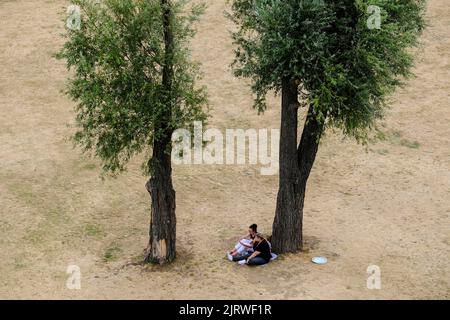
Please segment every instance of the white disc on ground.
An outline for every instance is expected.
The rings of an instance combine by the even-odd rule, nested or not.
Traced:
[[[312,262],[314,262],[314,263],[322,265],[327,263],[328,262],[327,258],[323,257],[319,257],[321,256],[312,258]]]

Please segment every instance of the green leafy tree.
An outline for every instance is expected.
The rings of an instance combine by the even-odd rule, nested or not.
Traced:
[[[281,95],[280,183],[273,229],[273,248],[278,252],[294,252],[302,248],[302,225],[304,201],[307,181],[317,154],[320,140],[326,129],[332,127],[341,129],[346,136],[354,137],[360,142],[365,143],[378,120],[382,118],[387,105],[387,98],[410,72],[413,60],[411,48],[416,45],[418,37],[424,27],[424,0],[338,0],[332,1],[298,0],[234,0],[230,17],[239,28],[232,34],[236,46],[235,75],[250,78],[255,96],[255,106],[260,113],[266,109],[265,97],[271,90]],[[305,109],[306,119],[300,139],[298,135],[298,120],[300,107]],[[381,14],[377,29],[377,12]]]
[[[163,264],[173,261],[176,254],[176,238],[175,193],[172,182],[171,154],[172,150],[171,137],[175,129],[190,126],[193,121],[203,121],[206,117],[207,98],[204,87],[195,86],[199,75],[198,66],[190,60],[189,41],[195,32],[193,25],[203,10],[201,5],[188,6],[185,0],[74,0],[73,4],[79,6],[81,15],[80,28],[67,28],[66,42],[58,57],[67,60],[68,69],[73,72],[68,85],[68,93],[76,102],[76,122],[78,129],[73,139],[87,151],[91,151],[102,160],[104,172],[117,174],[125,170],[127,162],[135,155],[142,152],[148,155],[143,164],[144,172],[151,177],[146,186],[151,198],[150,238],[145,261]]]

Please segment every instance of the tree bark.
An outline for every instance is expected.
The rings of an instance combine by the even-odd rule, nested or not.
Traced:
[[[173,67],[174,44],[172,24],[172,14],[170,0],[160,0],[163,11],[163,19],[165,54],[165,60],[162,72],[162,85],[164,90],[165,104],[164,110],[161,110],[161,116],[155,124],[155,135],[153,143],[153,152],[151,162],[151,169],[152,175],[146,186],[151,198],[151,207],[150,238],[145,261],[153,263],[163,264],[172,262],[176,256],[176,214],[175,216],[176,203],[175,192],[173,188],[172,177],[171,152],[172,152],[171,139],[173,131],[171,126],[172,108],[171,94],[174,74]]]
[[[275,217],[273,225],[272,244],[273,250],[278,253],[295,252],[302,249],[303,239],[303,211],[307,180],[309,176],[317,154],[319,143],[323,130],[323,125],[318,122],[314,114],[312,106],[309,108],[300,142],[297,148],[298,112],[299,105],[298,100],[298,87],[294,80],[283,79],[282,86],[282,111],[280,145],[280,170],[279,187]]]
[[[151,263],[163,264],[172,262],[176,256],[176,203],[175,192],[173,188],[171,173],[172,172],[171,163],[171,155],[167,150],[170,143],[170,138],[167,145],[167,141],[159,141],[154,143],[152,162],[152,176],[146,185],[146,187],[151,197],[151,207],[150,238],[145,261]]]

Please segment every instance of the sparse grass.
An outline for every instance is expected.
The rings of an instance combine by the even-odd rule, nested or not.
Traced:
[[[97,166],[96,165],[92,163],[89,163],[85,165],[84,164],[83,169],[88,170],[93,170],[97,169]]]
[[[400,145],[403,146],[413,149],[418,149],[420,147],[420,143],[417,141],[412,141],[407,139],[403,139],[400,141]]]
[[[9,191],[27,205],[32,205],[36,203],[37,198],[35,194],[32,189],[32,184],[28,183],[30,182],[25,183],[19,182],[20,183],[15,183],[8,186]]]
[[[4,232],[8,230],[13,228],[13,225],[10,223],[6,221],[0,221],[0,231],[3,232]]]
[[[228,128],[242,129],[246,130],[249,128],[251,128],[251,124],[249,120],[241,117],[234,117],[228,120]]]
[[[143,262],[145,258],[145,253],[143,250],[142,254],[136,255],[131,258],[130,264],[134,264],[136,265],[143,264]]]
[[[419,142],[414,140],[410,140],[406,138],[403,138],[403,134],[401,131],[397,130],[389,130],[387,131],[381,131],[377,132],[377,140],[382,141],[389,141],[398,145],[406,147],[413,149],[417,149],[421,146]],[[388,154],[388,150],[384,149],[375,151],[379,154],[384,155]]]
[[[95,224],[88,224],[84,226],[84,232],[87,236],[94,237],[100,237],[105,235],[105,233],[99,225]]]
[[[36,227],[30,227],[27,232],[23,239],[32,243],[36,245],[45,243],[48,238],[55,235],[58,231],[58,227],[62,224],[67,224],[70,220],[62,211],[58,210],[51,208],[53,209],[47,209],[47,211],[42,211],[41,214],[42,220],[38,223]]]
[[[402,132],[397,130],[393,130],[389,132],[391,133],[390,134],[391,138],[398,139],[401,137],[402,137]]]
[[[105,262],[110,262],[115,261],[118,257],[118,253],[119,255],[122,251],[122,250],[120,246],[117,242],[112,242],[109,247],[105,250],[103,258],[104,263]]]
[[[376,150],[376,154],[377,153],[381,155],[386,155],[390,152],[386,149],[379,149],[381,150]]]
[[[24,258],[22,257],[15,257],[14,260],[13,265],[16,270],[22,269],[26,267],[27,264],[26,263]]]
[[[29,230],[23,239],[35,245],[39,244],[44,242],[45,233],[46,233],[43,229],[38,227],[38,228],[33,230]]]

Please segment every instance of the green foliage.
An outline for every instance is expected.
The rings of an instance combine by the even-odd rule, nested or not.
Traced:
[[[301,104],[313,105],[316,117],[327,125],[341,128],[345,134],[362,141],[367,140],[367,132],[375,127],[376,120],[382,118],[386,103],[386,99],[401,82],[402,78],[410,75],[413,57],[410,48],[417,44],[417,39],[424,27],[424,12],[425,0],[342,0],[330,1],[308,0],[234,0],[230,17],[239,28],[233,35],[234,42],[237,47],[234,65],[235,75],[252,79],[252,90],[256,95],[255,106],[260,113],[266,109],[265,97],[270,90],[280,91],[282,78],[296,80],[299,86]],[[381,10],[381,29],[369,29],[367,22],[372,13],[367,9],[371,5],[379,6]]]
[[[167,127],[173,130],[180,127],[188,127],[193,121],[206,119],[207,100],[205,88],[196,86],[196,82],[199,77],[198,65],[190,61],[189,41],[194,35],[193,23],[197,21],[203,10],[203,5],[191,5],[187,11],[187,0],[171,1],[171,24],[174,35],[174,53],[170,60],[165,59],[163,24],[163,9],[160,0],[75,0],[71,2],[81,8],[81,30],[66,29],[66,42],[58,57],[66,60],[68,69],[73,71],[68,84],[68,93],[77,103],[76,110],[76,122],[79,129],[74,136],[75,143],[83,146],[86,151],[94,151],[97,156],[102,159],[104,171],[114,173],[122,171],[132,156],[143,151],[149,154],[154,142],[167,132]],[[162,84],[162,72],[165,60],[173,63],[174,77],[171,89],[167,91]],[[143,166],[146,172],[150,171],[150,160],[146,159]],[[162,118],[170,109],[171,119]],[[161,121],[166,121],[162,129]]]
[[[108,262],[115,261],[118,257],[118,255],[122,252],[122,248],[120,246],[117,242],[114,242],[110,244],[110,245],[105,251],[103,256],[103,260],[104,262]]]

